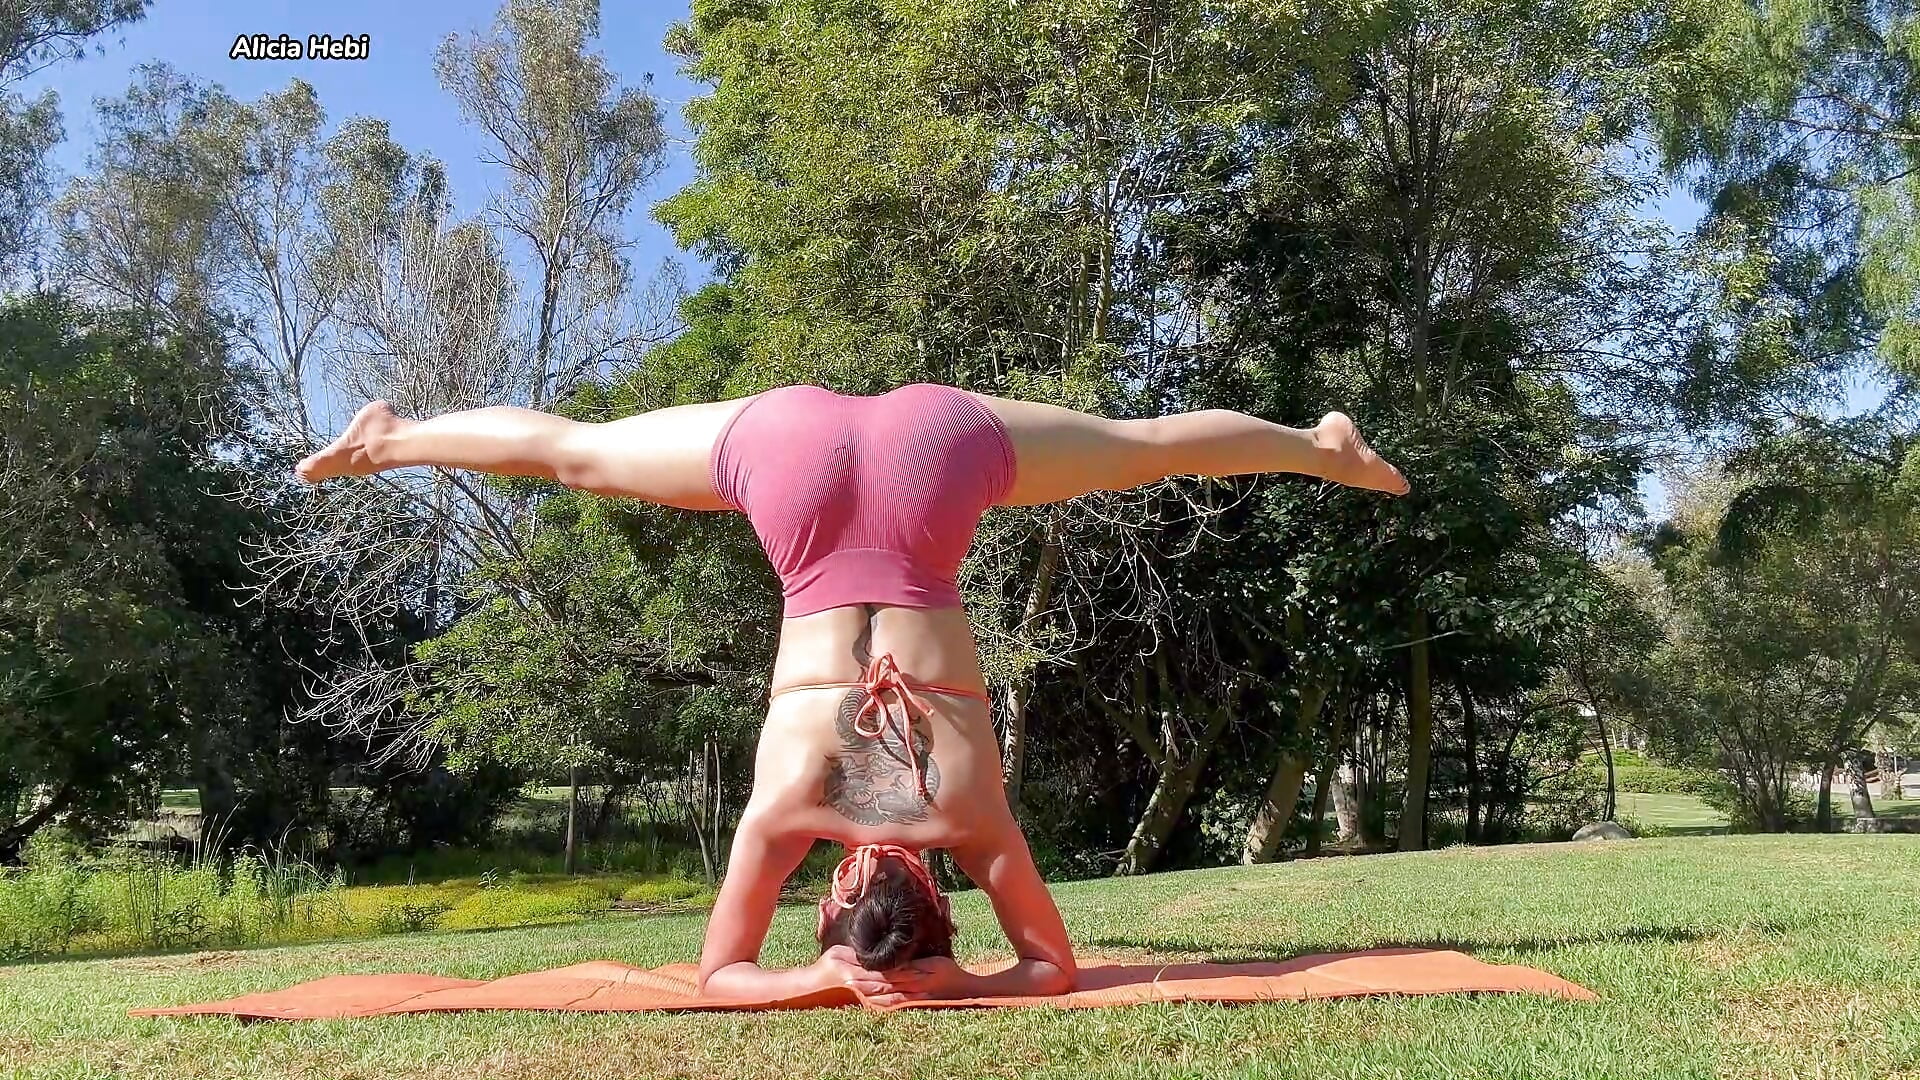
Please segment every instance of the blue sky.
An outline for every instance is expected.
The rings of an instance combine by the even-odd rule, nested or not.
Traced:
[[[56,155],[56,164],[69,175],[81,172],[97,135],[93,99],[123,95],[139,64],[161,59],[189,76],[219,84],[236,99],[251,100],[298,77],[314,85],[331,127],[357,114],[388,120],[393,138],[413,153],[434,156],[446,164],[459,215],[477,213],[498,179],[477,161],[484,140],[464,122],[453,99],[441,89],[433,70],[434,53],[446,35],[488,30],[498,6],[493,2],[335,0],[325,4],[277,0],[246,2],[239,0],[156,0],[145,19],[99,41],[101,53],[42,72],[20,88],[30,95],[50,87],[60,95],[68,139]],[[646,205],[684,185],[692,176],[690,149],[680,108],[698,87],[678,74],[678,60],[660,49],[667,25],[686,14],[685,3],[617,0],[603,4],[602,33],[596,47],[623,85],[638,86],[651,73],[653,94],[662,102],[672,140],[667,165],[632,216],[631,228],[642,244],[634,259],[640,278],[675,249],[669,234],[646,215]],[[368,60],[231,60],[228,55],[238,35],[258,33],[306,38],[310,34],[370,35]],[[698,277],[697,261],[681,256],[692,276]]]

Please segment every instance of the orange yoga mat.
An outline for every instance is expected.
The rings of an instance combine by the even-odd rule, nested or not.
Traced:
[[[256,1019],[316,1019],[464,1010],[543,1010],[597,1012],[672,1010],[770,1010],[866,1004],[869,1009],[1010,1006],[1089,1008],[1160,1002],[1227,1002],[1290,1001],[1368,995],[1424,995],[1469,992],[1535,993],[1577,1000],[1595,1000],[1593,992],[1546,972],[1521,966],[1487,964],[1457,951],[1384,948],[1365,952],[1305,956],[1282,962],[1154,965],[1089,963],[1080,969],[1077,990],[1053,997],[1011,997],[909,1002],[889,1007],[867,1004],[849,988],[772,1000],[714,1000],[695,994],[696,966],[682,963],[649,970],[604,960],[484,981],[409,974],[345,975],[324,978],[281,990],[215,1002],[131,1011],[134,1016],[223,1015]]]

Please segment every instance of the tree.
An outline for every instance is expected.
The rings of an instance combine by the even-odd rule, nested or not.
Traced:
[[[11,265],[30,251],[35,221],[52,191],[46,156],[62,136],[57,96],[51,89],[28,103],[13,89],[24,79],[51,66],[82,57],[90,39],[143,18],[151,0],[62,0],[52,3],[13,5],[0,13],[0,263]]]
[[[1830,785],[1835,768],[1862,755],[1871,727],[1909,708],[1920,649],[1920,566],[1908,558],[1918,525],[1912,490],[1897,470],[1908,439],[1887,432],[1885,422],[1869,420],[1806,430],[1756,445],[1738,461],[1755,479],[1731,499],[1715,540],[1724,563],[1734,574],[1803,592],[1818,612],[1792,636],[1800,647],[1847,680],[1819,718],[1815,757],[1821,776],[1816,826],[1824,832],[1832,828]],[[1769,566],[1776,559],[1786,560],[1787,573]],[[1857,792],[1865,793],[1864,778],[1852,776]]]
[[[1663,680],[1652,721],[1670,747],[1710,749],[1733,776],[1746,814],[1762,829],[1776,832],[1794,824],[1789,782],[1794,767],[1809,762],[1823,773],[1823,795],[1834,769],[1863,742],[1874,725],[1912,707],[1916,672],[1910,641],[1914,626],[1915,568],[1907,565],[1914,521],[1904,498],[1862,499],[1858,470],[1823,454],[1800,460],[1800,482],[1826,478],[1827,498],[1813,504],[1788,493],[1793,489],[1752,476],[1696,485],[1654,544],[1668,595],[1666,641],[1656,662]],[[1830,812],[1822,798],[1819,827],[1830,827]]]
[[[1909,374],[1919,369],[1920,232],[1913,227],[1920,131],[1910,106],[1920,75],[1905,44],[1914,30],[1913,13],[1902,6],[1703,0],[1673,9],[1676,20],[1690,26],[1694,50],[1684,61],[1662,69],[1655,128],[1669,176],[1694,176],[1694,189],[1709,206],[1701,231],[1716,235],[1727,250],[1729,291],[1755,301],[1783,287],[1797,288],[1811,303],[1805,306],[1756,305],[1749,320],[1762,332],[1790,321],[1802,329],[1800,364],[1778,369],[1783,376],[1834,375],[1874,349],[1884,363]],[[1753,355],[1748,374],[1768,362],[1765,353]]]
[[[506,0],[491,38],[446,38],[436,64],[442,84],[490,140],[485,162],[504,171],[508,188],[488,209],[486,223],[518,241],[532,259],[530,362],[536,372],[531,401],[535,408],[564,395],[585,375],[596,373],[603,362],[625,360],[655,339],[653,328],[622,323],[620,305],[627,293],[629,272],[624,253],[633,243],[620,232],[624,211],[663,165],[665,136],[657,103],[644,89],[620,89],[601,58],[587,51],[600,26],[599,0]]]
[[[237,469],[217,458],[216,449],[242,441],[237,386],[244,376],[207,337],[149,337],[144,315],[90,310],[44,293],[0,306],[0,548],[8,554],[7,572],[0,576],[0,734],[10,749],[0,768],[0,856],[10,857],[28,836],[55,819],[106,827],[157,798],[159,783],[191,760],[196,737],[246,705],[247,663],[230,621],[231,599],[208,566],[219,562],[201,532],[208,521],[233,520],[213,491],[231,486]]]
[[[735,392],[804,380],[859,394],[920,378],[1131,417],[1206,405],[1186,395],[1180,371],[1215,299],[1168,288],[1148,222],[1180,207],[1190,175],[1174,163],[1217,138],[1231,144],[1250,112],[1284,113],[1299,82],[1283,66],[1240,63],[1285,41],[1297,23],[1257,3],[1141,5],[1095,0],[1013,7],[977,0],[930,5],[902,0],[857,8],[804,2],[749,5],[702,1],[668,39],[713,93],[689,104],[700,176],[655,209],[683,245],[713,257],[756,328]],[[1033,701],[1047,667],[1060,667],[1096,639],[1099,624],[1152,619],[1170,601],[1143,560],[1158,533],[1203,504],[1095,496],[1065,507],[989,514],[963,578],[995,697],[1010,798],[1023,799]],[[1086,601],[1106,583],[1126,579],[1140,587],[1097,608]]]
[[[1642,247],[1623,220],[1637,186],[1630,171],[1600,163],[1627,131],[1640,100],[1627,66],[1650,61],[1666,45],[1658,34],[1622,55],[1613,47],[1625,10],[1520,8],[1500,3],[1436,6],[1414,1],[1389,5],[1358,31],[1348,67],[1330,67],[1328,103],[1346,115],[1334,156],[1351,164],[1344,197],[1327,209],[1370,280],[1383,325],[1378,371],[1411,390],[1394,425],[1399,439],[1426,452],[1409,460],[1417,493],[1403,507],[1410,517],[1445,511],[1421,496],[1441,485],[1419,474],[1426,461],[1459,460],[1437,452],[1451,429],[1476,427],[1475,410],[1518,375],[1536,367],[1607,379],[1619,369],[1592,363],[1591,343],[1606,336],[1607,323],[1572,314],[1565,303],[1615,274],[1623,250]],[[1398,826],[1402,850],[1424,846],[1433,703],[1435,606],[1448,600],[1431,587],[1407,606],[1408,780]],[[1617,311],[1623,298],[1612,296],[1599,309]]]

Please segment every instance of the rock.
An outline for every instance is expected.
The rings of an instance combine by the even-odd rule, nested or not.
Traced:
[[[1588,824],[1580,828],[1573,836],[1574,841],[1631,839],[1632,835],[1627,829],[1615,822],[1603,821]]]

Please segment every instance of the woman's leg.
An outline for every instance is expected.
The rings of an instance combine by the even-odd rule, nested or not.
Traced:
[[[1016,458],[1016,481],[1003,505],[1034,505],[1065,500],[1096,490],[1125,490],[1176,475],[1224,476],[1266,472],[1293,472],[1393,494],[1405,494],[1409,486],[1397,470],[1370,450],[1346,415],[1331,412],[1312,429],[1289,428],[1234,411],[1210,410],[1137,420],[1113,420],[1053,405],[975,395],[1003,421],[1011,437]]]
[[[711,447],[728,420],[751,399],[675,406],[605,423],[585,423],[530,409],[500,406],[450,413],[420,421],[398,418],[384,400],[363,407],[335,443],[299,463],[296,473],[313,484],[334,476],[364,475],[394,468],[429,465],[511,475],[543,477],[598,494],[638,498],[687,509],[726,509],[713,490],[709,470]]]

